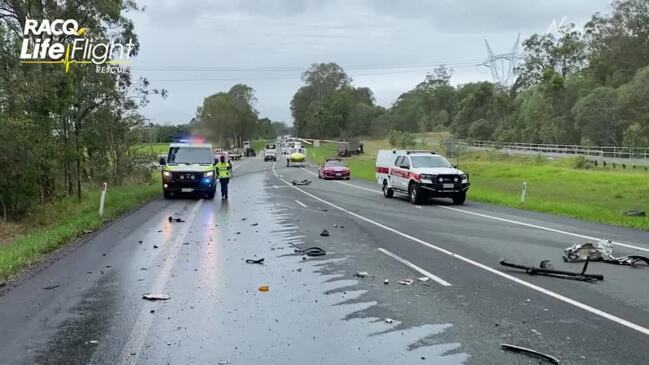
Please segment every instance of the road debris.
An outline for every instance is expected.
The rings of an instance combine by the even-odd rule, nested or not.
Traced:
[[[559,360],[549,355],[539,352],[535,350],[519,346],[508,344],[501,344],[501,348],[504,350],[520,353],[532,357],[539,359],[544,360],[552,364],[559,364]]]
[[[431,279],[428,277],[419,277],[417,280],[421,282],[425,282]]]
[[[91,344],[95,345],[99,343],[99,341],[97,340],[92,340],[84,342],[87,344]]]
[[[143,295],[143,299],[154,301],[163,300],[167,300],[171,298],[168,294],[150,293],[148,293]]]
[[[408,286],[413,285],[414,281],[415,280],[409,279],[403,279],[398,282],[400,285],[404,285]]]
[[[579,244],[575,244],[565,249],[563,259],[565,262],[569,262],[598,261],[614,264],[621,265],[635,266],[638,264],[643,262],[644,264],[649,265],[649,258],[642,256],[632,255],[628,256],[616,257],[612,254],[613,248],[612,241],[604,239],[594,243],[588,242]]]
[[[257,260],[251,259],[247,259],[244,261],[248,264],[258,264],[263,265],[264,261],[264,258],[262,258]]]
[[[326,251],[319,247],[314,247],[316,246],[304,249],[297,248],[293,251],[296,253],[309,256],[312,257],[318,256],[322,256],[326,255]]]
[[[267,285],[262,285],[257,289],[261,292],[268,292],[269,290],[269,286]]]
[[[258,223],[252,223],[251,226],[257,226],[260,224]]]
[[[386,279],[382,282],[386,285],[390,284],[389,283],[389,279]]]
[[[88,234],[92,233],[93,231],[88,229],[84,229],[86,230],[83,230],[83,234],[87,235]]]
[[[354,276],[357,277],[361,278],[365,278],[369,277],[369,273],[367,272],[362,271],[359,271],[355,272]]]
[[[389,318],[385,318],[385,323],[391,324],[392,322],[393,324],[393,319]]]
[[[300,186],[307,185],[311,184],[311,180],[308,179],[298,180],[293,179],[291,182],[294,186],[298,185]]]
[[[505,260],[501,260],[500,263],[503,266],[525,270],[526,273],[530,275],[541,275],[559,278],[570,279],[590,282],[594,282],[597,280],[604,280],[603,275],[595,274],[587,274],[586,270],[588,266],[589,260],[585,261],[583,268],[581,272],[574,272],[550,269],[510,263]],[[548,263],[541,263],[547,267]]]
[[[179,223],[186,222],[180,218],[173,218],[171,215],[170,217],[169,215],[168,220],[171,224],[171,222],[177,222]]]
[[[323,230],[320,234],[320,236],[326,237],[330,236],[329,232],[325,229],[323,229]]]
[[[47,286],[42,288],[42,289],[47,290],[52,290],[60,287],[60,285],[50,285],[52,286]]]
[[[153,245],[153,249],[156,249],[160,247],[156,245]]]
[[[636,217],[646,217],[646,212],[641,210],[628,210],[630,211],[625,211],[624,210],[623,215],[627,216]]]

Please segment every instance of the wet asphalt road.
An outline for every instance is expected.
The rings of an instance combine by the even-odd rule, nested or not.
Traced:
[[[0,298],[0,364],[307,364],[529,364],[529,357],[500,351],[501,342],[525,346],[553,355],[568,364],[646,364],[649,353],[649,270],[592,263],[588,271],[605,275],[605,281],[594,284],[543,277],[533,277],[498,267],[500,258],[532,264],[549,258],[557,268],[578,270],[580,266],[561,262],[562,249],[584,237],[607,237],[624,244],[613,248],[616,256],[634,253],[649,255],[648,233],[470,202],[459,208],[440,200],[417,207],[400,198],[383,199],[374,184],[362,181],[338,182],[317,180],[312,167],[298,168],[252,159],[240,162],[231,183],[231,200],[156,200],[77,242],[55,261],[30,274]],[[325,257],[304,259],[293,252],[295,247],[320,246],[329,252]],[[170,294],[168,301],[146,302],[141,296],[148,292]],[[287,181],[312,178],[309,186],[291,187]],[[264,265],[245,264],[245,260],[264,258]],[[412,286],[398,285],[400,279],[415,279]],[[368,278],[353,277],[356,270],[369,272]],[[183,223],[168,223],[168,216],[183,218]],[[433,278],[421,283],[422,271]],[[269,292],[257,291],[260,285],[269,285]],[[331,232],[329,237],[319,236],[323,228]],[[403,263],[417,266],[419,272]]]

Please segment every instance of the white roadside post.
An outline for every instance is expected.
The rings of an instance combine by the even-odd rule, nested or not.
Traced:
[[[99,214],[101,216],[103,216],[105,199],[105,196],[107,188],[107,183],[105,182],[104,181],[100,197]]]
[[[526,196],[527,186],[527,182],[523,182],[522,186],[521,199],[521,204],[524,204]]]

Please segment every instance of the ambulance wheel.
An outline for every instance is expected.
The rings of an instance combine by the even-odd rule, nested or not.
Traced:
[[[382,190],[385,198],[392,198],[394,194],[394,193],[393,189],[389,188],[388,188],[387,184],[383,184]]]

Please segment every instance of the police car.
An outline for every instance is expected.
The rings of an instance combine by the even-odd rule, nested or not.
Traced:
[[[470,186],[468,174],[458,169],[441,156],[429,151],[381,150],[377,153],[376,168],[376,178],[381,187],[386,198],[391,198],[395,192],[407,194],[411,203],[417,204],[429,197],[451,198],[454,204],[461,205],[466,201],[466,194]]]
[[[209,199],[213,199],[216,191],[216,176],[215,161],[211,144],[183,143],[170,143],[168,154],[166,158],[160,158],[160,164],[162,167],[162,182],[163,192],[165,199],[181,195],[204,195]]]

